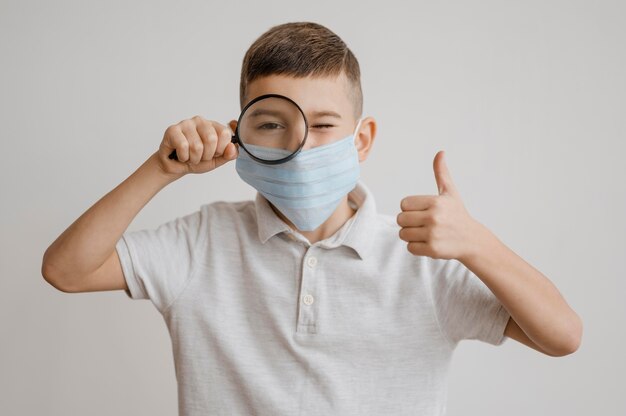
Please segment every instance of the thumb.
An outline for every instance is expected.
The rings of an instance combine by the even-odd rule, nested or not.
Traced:
[[[438,152],[435,156],[433,163],[433,167],[436,181],[438,189],[439,195],[446,194],[450,194],[458,197],[458,192],[445,162],[444,157],[445,152],[443,150]]]
[[[226,147],[222,155],[213,159],[214,163],[214,169],[221,166],[226,163],[237,158],[239,150],[236,144],[230,142]]]
[[[223,154],[215,159],[215,167],[218,167],[229,161],[238,158],[239,147],[237,143],[230,142],[225,148]],[[231,131],[230,134],[233,135],[236,130],[237,126],[237,120],[232,120],[227,124]]]

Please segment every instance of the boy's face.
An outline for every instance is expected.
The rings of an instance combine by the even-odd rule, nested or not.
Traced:
[[[343,138],[353,133],[357,123],[355,116],[354,105],[350,98],[349,82],[342,72],[338,77],[316,77],[296,78],[292,76],[274,74],[256,79],[248,85],[245,104],[257,96],[272,93],[284,95],[292,99],[301,107],[307,118],[309,125],[309,132],[303,150],[334,142]]]

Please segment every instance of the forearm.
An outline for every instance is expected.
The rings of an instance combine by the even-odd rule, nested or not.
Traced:
[[[546,351],[558,353],[577,349],[582,333],[582,323],[578,315],[571,309],[554,284],[544,275],[511,250],[483,225],[478,223],[474,250],[460,261],[483,281],[509,312],[514,320],[529,338]]]
[[[158,168],[156,160],[156,154],[153,154],[132,174],[125,180],[95,203],[74,222],[49,246],[43,257],[42,272],[47,279],[59,281],[70,276],[81,276],[97,269],[113,251],[118,240],[136,215],[161,189],[176,179],[161,172]]]

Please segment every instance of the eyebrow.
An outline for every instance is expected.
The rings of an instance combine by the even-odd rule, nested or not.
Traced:
[[[279,116],[285,114],[282,112],[268,109],[264,109],[260,108],[252,111],[249,115],[249,117],[255,117],[264,115],[268,115]]]
[[[278,116],[283,114],[282,112],[269,109],[258,108],[253,111],[248,117],[255,117],[263,115],[269,115]],[[310,114],[313,117],[325,117],[323,116],[333,117],[338,119],[342,119],[341,115],[336,112],[328,110],[323,110],[319,111],[315,111]]]
[[[336,112],[327,110],[325,111],[316,111],[311,113],[312,116],[315,117],[321,117],[328,116],[340,119],[342,118],[341,115]]]

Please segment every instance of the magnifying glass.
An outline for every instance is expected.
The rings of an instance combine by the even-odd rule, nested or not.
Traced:
[[[286,162],[296,156],[305,144],[308,132],[308,123],[302,109],[291,99],[285,96],[277,94],[266,94],[257,97],[250,101],[243,109],[239,117],[236,130],[231,139],[231,143],[237,143],[256,161],[267,164],[278,164]],[[177,160],[176,149],[167,157]]]

